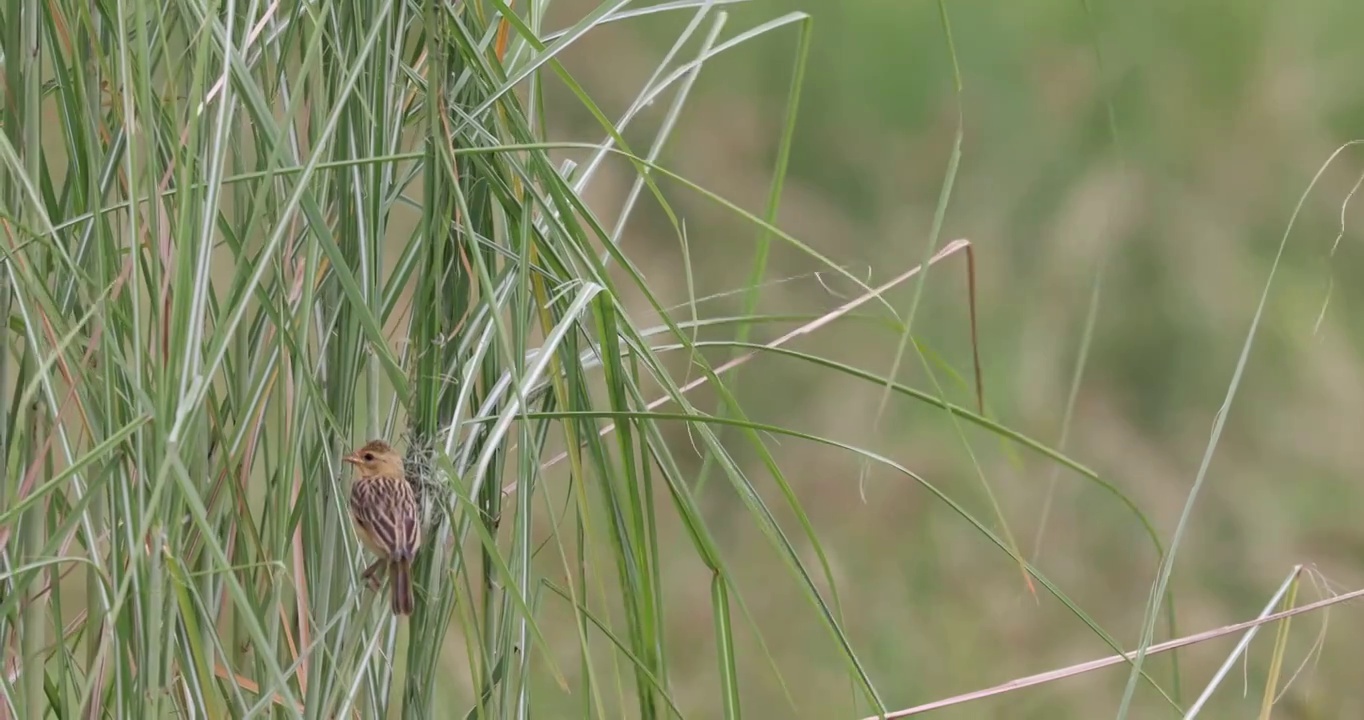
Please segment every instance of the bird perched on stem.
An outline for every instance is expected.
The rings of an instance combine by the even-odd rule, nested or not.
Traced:
[[[374,440],[342,459],[358,468],[358,476],[351,485],[349,511],[357,533],[366,547],[379,558],[364,571],[362,577],[375,589],[380,588],[383,574],[389,574],[392,585],[392,611],[397,615],[411,615],[414,605],[411,577],[411,563],[421,543],[421,521],[418,503],[412,487],[405,478],[402,459],[395,450],[383,441]]]

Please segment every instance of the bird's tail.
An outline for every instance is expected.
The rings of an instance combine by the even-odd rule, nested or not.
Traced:
[[[393,561],[392,586],[392,610],[395,615],[410,615],[414,608],[414,602],[410,572],[410,560]]]

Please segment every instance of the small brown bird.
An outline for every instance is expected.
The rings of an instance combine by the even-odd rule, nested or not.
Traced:
[[[366,547],[379,558],[364,571],[363,576],[373,588],[378,589],[383,574],[389,573],[392,583],[392,611],[398,615],[411,615],[414,605],[411,577],[411,563],[421,543],[421,525],[419,508],[414,491],[405,478],[402,460],[395,450],[383,441],[374,440],[342,459],[358,468],[358,475],[351,487],[349,509],[357,533]]]

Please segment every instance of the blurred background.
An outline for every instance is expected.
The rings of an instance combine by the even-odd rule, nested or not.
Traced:
[[[964,115],[962,158],[939,244],[967,237],[976,251],[980,346],[989,414],[1008,427],[1058,448],[1096,276],[1103,267],[1096,321],[1063,452],[1096,471],[1139,505],[1168,544],[1195,478],[1280,242],[1301,194],[1338,145],[1364,135],[1363,4],[1341,0],[1096,3],[947,3],[964,90],[958,99],[937,3],[896,0],[757,0],[729,8],[723,38],[795,10],[814,16],[813,42],[778,225],[874,286],[922,260],[956,132],[958,100]],[[1304,602],[1364,585],[1361,341],[1360,208],[1346,201],[1364,166],[1364,148],[1344,151],[1308,197],[1278,268],[1244,374],[1170,581],[1183,635],[1255,617],[1297,563],[1315,571],[1298,598]],[[1012,560],[922,487],[841,451],[785,438],[771,444],[828,550],[850,638],[889,707],[905,707],[1110,653],[1102,641],[1052,596],[1030,594]],[[989,484],[1020,550],[1125,647],[1135,647],[1159,558],[1136,516],[1095,483],[973,427],[962,438],[942,410],[894,397],[877,418],[882,388],[788,359],[763,356],[740,371],[738,392],[748,416],[878,451],[913,469],[1000,532],[980,476]],[[711,471],[701,494],[762,640],[743,625],[745,710],[751,717],[788,717],[811,717],[848,717],[859,709],[831,640],[722,476]],[[797,32],[788,26],[707,63],[662,163],[757,215],[763,214],[796,58]],[[664,299],[685,303],[689,260],[698,297],[742,287],[754,255],[755,226],[675,183],[663,186],[687,225],[687,255],[654,203],[646,200],[629,225],[622,245]],[[1360,608],[1347,605],[1294,620],[1285,674],[1308,662],[1283,692],[1276,718],[1364,717]],[[612,119],[623,114],[688,19],[679,12],[601,27],[563,56],[569,70]],[[666,562],[675,696],[691,717],[719,715],[708,577],[677,527],[676,554]],[[966,381],[934,369],[952,401],[974,408],[964,257],[933,266],[913,335]],[[1114,714],[1128,673],[1113,669],[933,714],[929,717],[1104,718]],[[798,278],[764,288],[759,308],[766,313],[820,313],[857,293],[849,281],[812,279],[818,263],[775,238],[767,278]],[[885,325],[851,318],[793,345],[885,376],[893,364],[900,336]],[[1275,633],[1263,632],[1240,676],[1226,682],[1202,717],[1246,717],[1258,708]],[[556,139],[598,141],[601,129],[562,86],[550,80],[546,90]],[[1236,642],[1233,637],[1184,651],[1179,655],[1182,701],[1189,704]],[[624,162],[597,178],[588,195],[610,225],[634,175]],[[627,135],[637,152],[646,150],[669,102],[664,98]],[[897,379],[932,394],[935,386],[910,347]],[[566,26],[597,5],[580,0],[555,3],[549,29]],[[1176,716],[1151,690],[1141,689],[1133,717]],[[903,316],[913,300],[912,282],[887,298]],[[738,296],[707,304],[707,316],[739,312]],[[1151,673],[1170,688],[1170,658],[1150,660]],[[757,328],[753,338],[768,341],[794,325]],[[763,467],[734,440],[756,479]],[[715,399],[698,390],[697,406],[714,410]]]

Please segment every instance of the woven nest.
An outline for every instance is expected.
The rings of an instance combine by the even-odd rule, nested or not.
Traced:
[[[435,445],[433,438],[420,436],[409,429],[405,435],[405,444],[407,448],[403,461],[405,478],[415,491],[419,499],[423,521],[423,530],[429,533],[444,517],[451,491],[446,474],[434,465]]]

